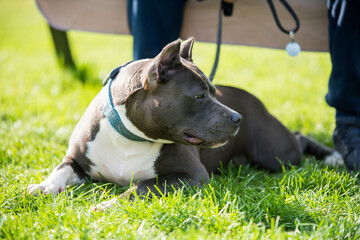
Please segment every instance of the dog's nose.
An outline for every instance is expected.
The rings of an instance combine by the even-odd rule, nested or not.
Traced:
[[[230,115],[230,118],[232,122],[238,125],[239,125],[242,119],[242,115],[236,112],[232,112]]]

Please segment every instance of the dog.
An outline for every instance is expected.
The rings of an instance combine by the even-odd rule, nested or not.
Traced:
[[[135,182],[134,186],[120,196],[127,197],[136,194],[142,196],[166,191],[167,186],[178,189],[185,184],[189,186],[201,186],[209,181],[209,174],[218,171],[220,164],[224,166],[231,160],[238,164],[254,164],[271,171],[279,171],[284,166],[299,165],[303,154],[310,154],[319,159],[329,158],[341,163],[341,157],[337,152],[298,133],[292,133],[274,117],[269,113],[259,99],[243,90],[225,86],[214,86],[199,68],[192,62],[193,37],[181,43],[180,39],[169,44],[154,58],[130,62],[113,70],[103,82],[104,86],[88,107],[71,135],[67,152],[60,165],[55,168],[47,179],[39,184],[32,184],[26,189],[29,194],[56,194],[63,191],[67,185],[80,184],[90,179],[110,182],[123,186]],[[95,209],[103,210],[113,206],[117,198],[98,205]]]

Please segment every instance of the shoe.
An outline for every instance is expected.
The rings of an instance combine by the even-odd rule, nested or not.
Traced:
[[[345,164],[350,171],[360,171],[360,117],[345,116],[347,117],[336,117],[336,127],[334,131],[333,137],[333,141],[335,149],[343,155],[345,162]]]

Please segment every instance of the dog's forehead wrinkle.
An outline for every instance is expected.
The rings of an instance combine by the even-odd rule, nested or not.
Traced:
[[[205,78],[206,80],[206,77],[203,73],[196,65],[189,61],[181,59],[184,61],[181,62],[184,67],[188,69],[194,74],[198,76],[199,78],[203,79]]]
[[[202,81],[206,87],[207,85],[211,93],[215,93],[215,87],[210,81],[204,73],[193,63],[184,59],[180,59],[183,61],[181,61],[184,67],[188,69],[191,73],[198,77],[198,79]]]

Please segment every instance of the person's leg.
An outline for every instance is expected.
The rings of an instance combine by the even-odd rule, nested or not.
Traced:
[[[344,155],[346,164],[349,170],[360,171],[360,14],[360,1],[331,0],[329,11],[329,32],[330,52],[332,64],[332,70],[329,81],[329,89],[326,98],[327,103],[336,109],[336,127],[333,137],[335,148]]]
[[[182,24],[185,0],[158,0],[154,1],[148,0],[128,0],[128,17],[130,29],[134,39],[133,44],[133,54],[134,60],[136,60],[155,57],[162,49],[165,45],[179,38]]]

